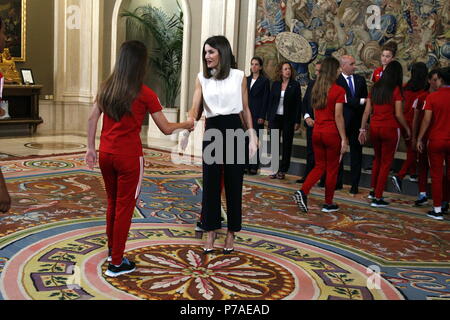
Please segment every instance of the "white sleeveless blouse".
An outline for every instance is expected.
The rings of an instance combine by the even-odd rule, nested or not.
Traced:
[[[209,118],[221,115],[238,114],[243,111],[242,96],[242,85],[244,77],[245,76],[243,71],[231,68],[229,77],[223,80],[217,80],[213,78],[207,79],[204,77],[202,72],[198,74],[198,78],[201,84],[204,103],[204,109],[206,114],[206,118]]]

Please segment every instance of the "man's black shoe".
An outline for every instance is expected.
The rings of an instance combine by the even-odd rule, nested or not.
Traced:
[[[296,179],[296,183],[303,183],[307,180],[305,179],[307,178],[303,177],[301,178],[297,180]]]
[[[349,192],[349,193],[354,195],[359,193],[358,187],[352,186]]]

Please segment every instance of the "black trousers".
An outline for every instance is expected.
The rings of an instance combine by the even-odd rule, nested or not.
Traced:
[[[248,151],[249,137],[246,142],[246,169],[249,170],[255,170],[255,171],[259,170],[260,166],[260,156],[258,151],[256,154],[256,163],[250,163],[249,155]],[[264,129],[264,124],[259,125],[257,119],[253,119],[253,127],[256,131],[256,133],[259,141],[260,136],[259,135],[259,131],[260,129]]]
[[[231,129],[235,130],[239,129],[243,129],[241,120],[238,114],[214,117],[206,119],[205,134],[203,144],[203,180],[202,211],[201,218],[202,228],[206,231],[211,231],[221,229],[221,176],[223,167],[224,185],[226,196],[227,210],[228,230],[234,232],[240,231],[242,227],[242,199],[243,179],[245,164],[245,138],[241,141],[234,137],[233,138],[227,137],[226,130]],[[207,132],[212,129],[221,133],[223,139],[223,143],[219,143],[214,139],[207,141]],[[233,143],[234,157],[231,159],[227,159],[227,150]],[[220,160],[212,163],[208,158],[211,155]],[[222,152],[221,156],[218,155]]]
[[[306,165],[305,170],[303,176],[305,179],[315,166],[315,161],[314,156],[313,145],[312,140],[313,128],[307,126],[306,131],[307,142],[306,151],[307,151],[306,158]]]
[[[352,188],[358,188],[361,176],[362,165],[363,155],[363,147],[358,140],[360,124],[361,124],[361,118],[357,117],[354,117],[346,129],[346,133],[349,140],[350,150],[351,179],[351,184]],[[343,165],[344,161],[341,161],[340,169],[339,171],[337,183],[338,186],[342,186],[343,182],[343,175],[344,169]]]
[[[284,116],[276,115],[272,125],[270,129],[276,129],[280,130],[280,138],[282,138],[282,145],[280,141],[281,155],[280,167],[278,171],[284,173],[288,172],[290,165],[291,161],[292,145],[293,147],[294,130],[295,124],[292,119],[288,119]]]

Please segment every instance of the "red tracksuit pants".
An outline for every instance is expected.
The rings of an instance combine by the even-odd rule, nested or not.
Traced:
[[[100,152],[99,163],[105,185],[108,200],[107,217],[107,226],[106,230],[108,239],[108,248],[112,250],[112,264],[117,265],[121,264],[130,227],[133,213],[136,205],[136,201],[139,195],[143,173],[143,157],[116,155],[108,153]]]
[[[403,163],[401,168],[397,175],[400,179],[404,179],[405,175],[409,173],[410,175],[415,174],[416,174],[417,166],[417,160],[418,156],[416,150],[415,152],[412,145],[412,141],[411,139],[409,140],[405,140],[405,144],[407,148],[407,155],[406,159]],[[409,123],[411,129],[412,125],[413,124]]]
[[[450,140],[429,140],[428,147],[428,151],[430,170],[432,182],[432,189],[433,205],[436,207],[442,206],[442,201],[449,201],[450,196],[449,193],[450,191],[448,187],[450,182]]]
[[[400,129],[387,127],[370,127],[370,135],[374,150],[374,158],[372,168],[372,181],[371,185],[375,192],[375,197],[378,199],[382,198],[385,187],[394,158],[396,150],[397,150],[400,138]]]
[[[313,143],[313,148],[315,160],[315,165],[312,171],[308,175],[306,180],[303,185],[301,190],[307,195],[308,195],[312,187],[318,182],[326,171],[325,199],[325,203],[329,205],[333,204],[333,200],[340,163],[341,137],[336,133],[322,133],[313,131],[313,135],[312,139]]]
[[[427,192],[428,176],[429,165],[428,158],[428,151],[427,147],[428,143],[428,140],[424,139],[424,149],[422,153],[417,153],[418,161],[418,178],[419,192]]]

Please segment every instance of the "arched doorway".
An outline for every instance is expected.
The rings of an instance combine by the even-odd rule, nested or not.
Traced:
[[[111,70],[115,63],[119,46],[125,39],[125,23],[118,17],[122,9],[129,6],[131,0],[116,0],[115,2],[112,19],[111,58]],[[184,22],[183,45],[183,61],[190,61],[190,49],[189,44],[191,36],[191,17],[190,8],[187,0],[179,0],[180,5],[183,12]],[[188,104],[188,92],[187,92],[189,77],[189,63],[183,63],[182,67],[181,78],[180,105],[180,121],[184,121],[186,119],[186,115]]]

